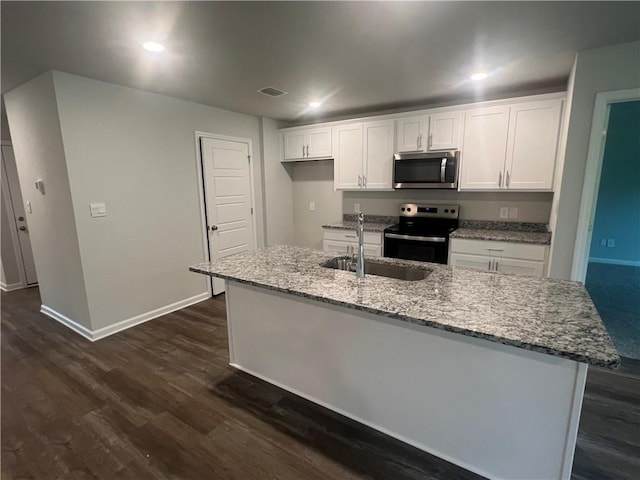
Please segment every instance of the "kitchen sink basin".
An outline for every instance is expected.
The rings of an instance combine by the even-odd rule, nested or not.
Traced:
[[[373,260],[365,259],[365,275],[371,275],[380,276],[407,281],[416,281],[425,279],[432,271],[428,269],[401,265],[397,265],[380,262]],[[319,265],[322,267],[355,272],[355,262],[351,263],[351,257],[346,257],[336,257]]]

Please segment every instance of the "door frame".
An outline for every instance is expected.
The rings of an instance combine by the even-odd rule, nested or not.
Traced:
[[[197,165],[198,189],[200,204],[202,237],[205,256],[204,262],[211,261],[211,255],[209,241],[206,211],[206,191],[204,179],[204,171],[201,144],[201,139],[205,138],[242,143],[246,143],[248,146],[250,182],[250,192],[251,206],[253,213],[252,217],[253,237],[255,248],[258,248],[257,236],[256,219],[255,191],[254,168],[255,163],[252,151],[252,141],[248,138],[231,136],[199,131],[195,131],[195,145]],[[213,296],[212,278],[210,277],[208,284],[209,295]]]
[[[11,224],[10,229],[10,234],[12,238],[14,253],[18,267],[19,284],[15,284],[3,286],[3,291],[6,286],[10,288],[6,291],[20,289],[29,287],[26,280],[26,274],[23,256],[18,234],[13,203],[10,192],[10,187],[8,181],[8,176],[6,170],[4,155],[2,155],[1,170],[0,176],[1,178],[2,202],[9,208],[7,213],[11,216],[10,220]],[[12,144],[6,141],[2,141],[0,147],[12,147]],[[37,285],[37,283],[32,285]]]
[[[600,184],[605,146],[606,142],[610,108],[611,104],[640,100],[640,87],[622,90],[597,93],[595,103],[590,136],[585,173],[576,234],[571,274],[571,279],[584,283],[587,271],[590,247]]]

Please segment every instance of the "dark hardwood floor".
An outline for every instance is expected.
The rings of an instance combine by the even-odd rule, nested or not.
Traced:
[[[229,367],[224,298],[211,299],[92,344],[39,312],[40,302],[37,288],[2,294],[2,454],[2,479],[234,479],[475,479],[480,477]],[[572,479],[640,479],[640,367],[627,362],[619,373],[590,368]]]

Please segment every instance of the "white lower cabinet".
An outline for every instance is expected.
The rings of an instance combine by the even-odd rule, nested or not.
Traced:
[[[323,251],[328,252],[333,252],[340,255],[347,255],[349,247],[353,247],[353,252],[357,254],[358,244],[358,240],[354,230],[330,229],[324,229]],[[365,256],[371,256],[378,257],[382,256],[382,232],[364,232],[364,242]]]
[[[548,247],[544,245],[524,244],[519,243],[464,239],[454,239],[450,240],[449,265],[479,270],[490,271],[539,277],[543,277],[545,270],[548,253]]]

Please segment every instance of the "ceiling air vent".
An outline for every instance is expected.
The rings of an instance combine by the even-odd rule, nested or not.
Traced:
[[[278,97],[287,94],[287,92],[278,89],[274,87],[264,87],[264,88],[257,90],[257,92],[270,97]]]

